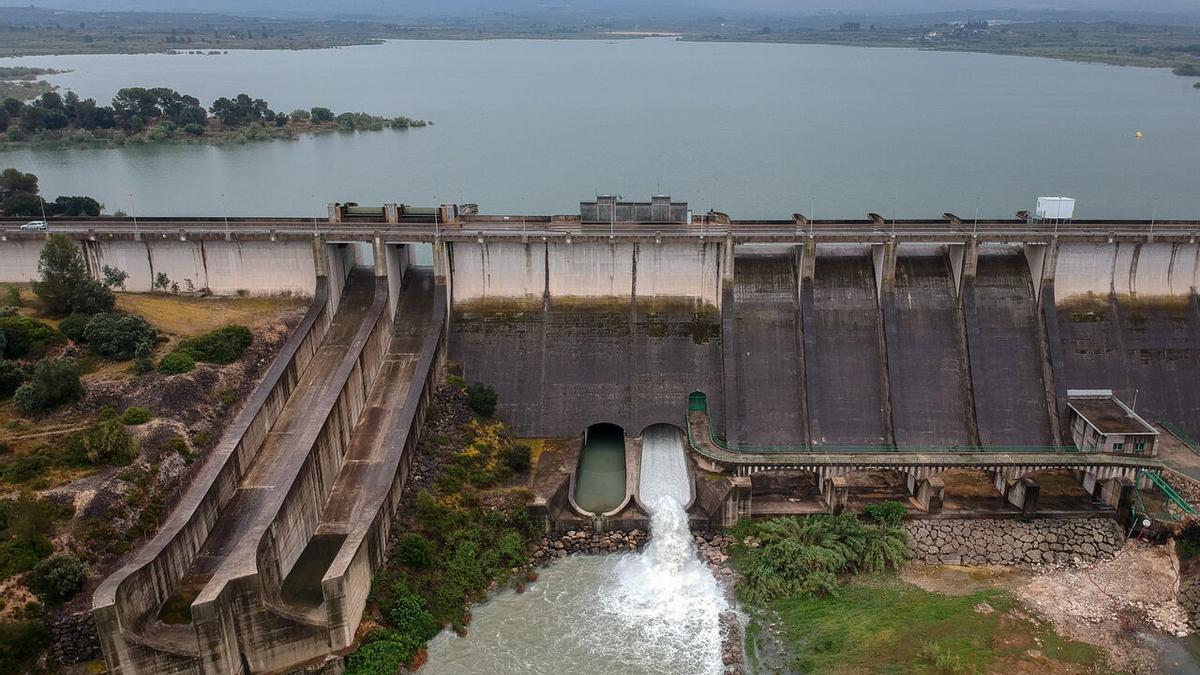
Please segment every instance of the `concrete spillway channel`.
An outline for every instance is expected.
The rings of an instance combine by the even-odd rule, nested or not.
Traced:
[[[814,280],[801,287],[805,366],[809,423],[813,444],[864,445],[882,445],[889,442],[884,414],[886,393],[883,387],[883,335],[871,260],[863,255],[817,257]]]
[[[881,299],[887,343],[887,356],[890,378],[892,414],[896,444],[900,446],[946,446],[975,444],[969,393],[968,366],[964,331],[953,280],[945,257],[941,255],[899,256],[894,287],[883,291]]]
[[[807,443],[808,429],[803,398],[802,340],[799,319],[795,261],[790,252],[783,254],[766,254],[738,255],[735,260],[733,349],[736,354],[736,386],[734,410],[737,428],[733,435],[739,442],[763,445],[795,445]]]
[[[1054,444],[1043,371],[1042,334],[1027,264],[1018,252],[979,255],[976,278],[966,280],[962,289],[964,314],[967,330],[975,406],[981,443],[985,445],[1049,446]]]
[[[277,670],[348,646],[365,605],[371,575],[382,559],[389,521],[402,486],[443,335],[436,306],[445,300],[444,288],[434,289],[431,276],[412,269],[393,316],[387,278],[358,270],[351,272],[335,314],[309,357],[291,370],[304,348],[286,347],[273,369],[165,528],[128,566],[105,582],[95,595],[96,615],[109,665],[117,672],[232,672]],[[322,284],[317,300],[293,342],[304,345],[311,327],[333,311]],[[341,269],[328,286],[341,287]],[[222,450],[227,441],[244,454]]]

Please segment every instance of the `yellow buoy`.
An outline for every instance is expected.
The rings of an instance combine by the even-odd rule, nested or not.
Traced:
[[[1140,139],[1144,137],[1144,135],[1142,131],[1136,131],[1135,134],[1135,138]]]

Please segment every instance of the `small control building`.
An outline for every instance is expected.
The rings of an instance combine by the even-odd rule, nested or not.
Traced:
[[[1068,419],[1074,444],[1082,450],[1092,452],[1106,452],[1142,456],[1156,456],[1158,431],[1129,407],[1115,397],[1112,390],[1068,390]]]

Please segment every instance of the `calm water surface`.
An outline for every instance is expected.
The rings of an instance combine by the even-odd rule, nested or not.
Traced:
[[[0,163],[38,173],[47,193],[92,193],[108,205],[145,214],[320,215],[325,201],[430,203],[476,201],[486,213],[569,213],[596,191],[643,197],[656,190],[740,217],[782,217],[814,209],[819,217],[861,216],[866,212],[935,217],[946,211],[1010,216],[1040,194],[1077,196],[1080,216],[1200,217],[1200,193],[1193,182],[1200,151],[1200,95],[1186,78],[1155,70],[989,55],[825,46],[693,43],[651,39],[627,41],[409,41],[317,51],[244,51],[218,55],[94,55],[14,58],[1,63],[73,69],[51,81],[106,102],[122,85],[170,86],[205,100],[244,91],[265,98],[278,110],[315,106],[432,119],[437,126],[417,130],[310,137],[299,141],[216,148],[175,146],[113,150],[26,151],[2,153]]]

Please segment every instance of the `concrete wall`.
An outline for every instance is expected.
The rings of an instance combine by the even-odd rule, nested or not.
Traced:
[[[529,244],[454,242],[451,248],[453,259],[453,292],[455,304],[481,300],[516,299],[535,299],[540,302],[546,290],[546,246],[543,241]]]
[[[1181,243],[1139,243],[1117,242],[1112,244],[1101,243],[1093,244],[1073,243],[1060,245],[1056,263],[1055,282],[1056,296],[1060,302],[1069,301],[1078,296],[1093,294],[1106,295],[1110,293],[1143,297],[1188,295],[1197,286],[1200,269],[1196,260],[1200,252],[1200,245]]]
[[[0,242],[0,283],[28,283],[39,278],[37,267],[40,253],[46,241],[42,240],[31,241],[23,240],[21,241],[6,241]]]
[[[453,266],[453,299],[455,304],[484,300],[541,300],[547,293],[553,298],[644,297],[692,298],[716,306],[719,289],[720,244],[613,244],[590,242],[571,243],[533,241],[527,244],[458,242],[451,243]]]
[[[125,289],[131,292],[150,292],[156,275],[162,273],[184,290],[188,290],[187,280],[191,281],[195,290],[207,289],[217,295],[312,295],[316,277],[311,244],[303,241],[182,241],[172,239],[166,240],[85,242],[89,265],[96,273],[106,265],[125,271],[129,276]]]
[[[155,240],[102,240],[81,242],[88,267],[97,276],[105,265],[127,272],[126,290],[132,292],[150,292],[156,275],[163,272],[184,291],[207,289],[216,295],[288,295],[313,296],[316,285],[316,274],[310,242],[301,241],[181,241],[177,238]],[[0,282],[27,283],[38,278],[37,264],[43,241],[0,241]]]

